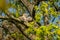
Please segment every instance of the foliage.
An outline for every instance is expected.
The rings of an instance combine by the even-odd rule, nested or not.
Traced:
[[[13,3],[8,3],[8,4],[6,4],[5,0],[0,0],[0,10],[2,10],[2,12],[6,13],[6,11],[9,11],[10,13],[14,16],[13,18],[14,18],[13,20],[9,18],[10,20],[14,21],[12,23],[16,21],[15,25],[17,23],[18,24],[18,22],[20,23],[20,26],[18,27],[19,28],[20,26],[22,27],[22,29],[23,29],[24,33],[26,33],[28,35],[28,37],[30,37],[32,40],[60,40],[60,26],[57,25],[57,24],[60,24],[58,23],[56,24],[56,25],[55,24],[53,24],[53,22],[50,23],[49,21],[51,21],[52,18],[50,17],[53,16],[54,18],[57,18],[58,16],[60,16],[60,11],[56,11],[56,8],[53,6],[53,3],[56,3],[57,2],[57,0],[55,0],[52,2],[50,0],[49,1],[42,1],[39,3],[39,5],[34,5],[34,8],[33,8],[35,12],[35,17],[33,18],[33,21],[29,22],[27,21],[22,22],[22,24],[19,22],[20,21],[18,18],[21,17],[21,15],[23,15],[24,13],[28,13],[28,9],[27,8],[25,8],[26,6],[23,5],[22,3],[19,3],[15,1]],[[16,38],[16,40],[20,37],[22,40],[27,39],[25,38],[22,33],[12,33],[10,34],[12,38],[13,37],[13,38]],[[48,15],[48,22],[49,22],[49,24],[46,25],[44,23],[45,22],[45,18],[44,19],[45,15]],[[10,12],[9,8],[12,8],[15,9],[15,12]],[[43,23],[44,25],[40,25],[38,23],[42,24],[42,23],[40,23],[42,19],[44,22]],[[60,7],[57,6],[57,4],[56,5],[54,4],[57,7],[58,10]],[[26,25],[28,26],[28,28],[25,28]],[[21,28],[20,28],[20,32],[21,32]],[[32,16],[29,15],[28,18],[29,16],[32,17]],[[29,2],[32,0],[29,0]],[[32,1],[31,3],[34,2]],[[16,19],[15,21],[14,19]],[[24,25],[24,23],[26,24]],[[47,21],[47,18],[46,18]],[[31,36],[32,33],[32,36]],[[27,17],[26,18],[27,19]],[[7,8],[6,7],[7,7]],[[12,10],[13,11],[13,10]],[[34,14],[33,14],[34,15]],[[14,17],[15,17],[15,18]],[[16,18],[17,18],[17,19]],[[24,19],[23,19],[24,20]],[[17,21],[16,20],[17,20]],[[19,21],[18,20],[19,20]],[[22,25],[22,26],[21,25]]]
[[[29,28],[27,29],[26,33],[28,34],[29,33],[30,34],[35,34],[37,36],[33,39],[36,40],[59,40],[60,38],[60,29],[57,25],[51,24],[50,24],[47,26],[39,26],[38,28],[34,28],[32,23],[32,25],[29,24],[31,28]],[[55,17],[58,17],[57,11],[56,10],[52,5],[50,2],[46,2],[42,1],[40,7],[36,6],[35,5],[35,10],[40,12],[36,12],[35,18],[37,23],[38,22],[41,20],[41,16],[42,14],[46,14],[49,15],[49,14]],[[56,38],[57,39],[54,38],[55,36]],[[31,27],[31,26],[32,26],[33,27]],[[34,32],[35,33],[33,33],[33,32]],[[56,37],[56,35],[57,35],[57,36]]]

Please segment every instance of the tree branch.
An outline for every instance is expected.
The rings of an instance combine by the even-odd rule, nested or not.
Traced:
[[[19,27],[21,26],[17,24],[17,22],[23,24],[24,26],[28,26],[26,25],[19,20],[21,19],[16,18],[8,12],[6,13],[7,15],[10,19],[10,22],[11,20],[13,24],[14,23],[24,36],[30,40],[31,40],[23,31],[21,27]]]
[[[19,2],[21,2],[27,9],[27,10],[30,14],[30,15],[33,19],[34,21],[35,19],[34,20],[35,14],[34,6],[39,4],[40,1],[37,2],[35,1],[34,0],[35,4],[33,4],[29,2],[27,1],[29,0],[19,0]],[[36,22],[40,27],[41,25],[41,24]]]
[[[19,23],[15,21],[10,21],[13,22],[16,26],[21,32],[27,39],[31,40],[31,39],[28,35],[24,33],[21,25],[19,25]]]
[[[5,16],[0,16],[0,19],[9,19],[9,17]]]
[[[32,17],[32,13],[34,5],[33,5],[29,2],[27,1],[29,0],[21,0],[21,2],[25,5],[29,12]]]

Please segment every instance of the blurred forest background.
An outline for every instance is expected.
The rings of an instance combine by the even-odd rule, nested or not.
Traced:
[[[60,0],[0,0],[0,40],[60,40]]]

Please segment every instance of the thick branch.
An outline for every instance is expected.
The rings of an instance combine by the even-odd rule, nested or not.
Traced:
[[[24,26],[28,26],[26,25],[19,20],[21,19],[16,18],[8,12],[6,13],[7,15],[10,19],[10,22],[11,20],[13,24],[14,23],[24,36],[30,40],[31,40],[23,31],[21,27],[19,27],[21,26],[17,24],[17,22],[23,24]]]
[[[22,4],[23,2],[23,4],[27,9],[28,12],[29,10],[30,15],[33,19],[34,21],[35,19],[34,20],[35,14],[34,6],[39,4],[40,1],[36,1],[38,2],[34,1],[35,3],[36,4],[31,4],[31,3],[27,1],[29,0],[19,0]],[[41,25],[41,24],[36,22],[40,27]]]
[[[32,13],[34,5],[33,5],[29,2],[27,1],[29,0],[21,0],[21,1],[27,8],[31,16],[32,16]]]
[[[9,19],[9,17],[5,16],[0,16],[0,19]]]
[[[21,25],[18,25],[20,24],[14,21],[12,21],[21,32],[27,39],[31,40],[31,39],[28,35],[24,33]]]

